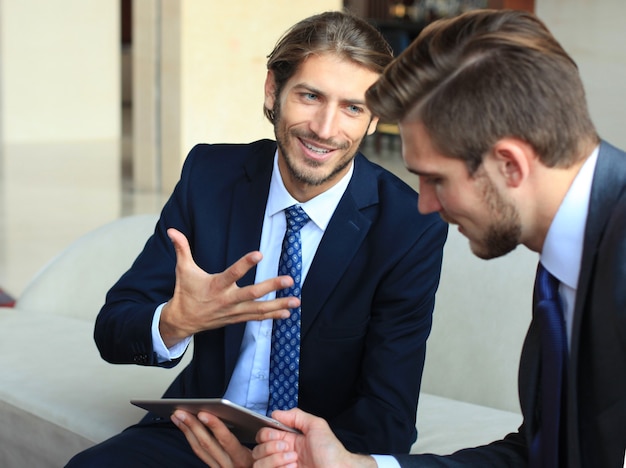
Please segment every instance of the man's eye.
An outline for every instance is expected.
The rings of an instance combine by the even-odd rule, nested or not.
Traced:
[[[355,114],[359,114],[363,112],[364,110],[363,108],[356,105],[348,105],[347,108],[349,112]]]
[[[302,97],[306,100],[313,101],[317,99],[317,95],[313,93],[302,93]]]
[[[428,185],[437,185],[441,184],[442,180],[442,178],[438,177],[423,177],[422,180],[422,182]]]

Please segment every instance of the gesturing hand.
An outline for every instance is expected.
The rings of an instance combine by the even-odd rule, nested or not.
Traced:
[[[177,230],[170,227],[167,232],[174,246],[177,260],[176,267],[176,282],[173,296],[162,310],[159,327],[161,335],[166,346],[170,347],[187,337],[201,331],[219,328],[229,324],[254,320],[279,319],[289,317],[289,309],[299,306],[300,302],[298,298],[292,297],[281,298],[265,301],[256,300],[271,292],[293,285],[293,279],[288,276],[274,277],[257,284],[244,287],[240,287],[235,283],[262,259],[262,254],[256,250],[245,255],[221,273],[210,274],[201,269],[193,259],[187,237]]]

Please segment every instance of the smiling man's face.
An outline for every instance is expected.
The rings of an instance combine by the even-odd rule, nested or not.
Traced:
[[[279,166],[285,186],[292,196],[302,203],[331,188],[347,171],[364,137],[374,132],[377,122],[365,105],[365,92],[378,78],[380,74],[330,53],[319,55],[311,55],[301,64],[298,70],[286,83],[279,96],[275,96],[273,78],[270,72],[266,84],[265,106],[274,110],[274,127],[279,150]]]

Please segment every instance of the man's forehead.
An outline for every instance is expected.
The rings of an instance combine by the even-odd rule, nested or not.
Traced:
[[[402,153],[405,164],[410,171],[418,175],[429,176],[440,175],[447,171],[451,166],[460,165],[465,166],[464,162],[457,158],[445,155],[439,151],[433,143],[424,127],[416,122],[409,123],[399,123],[402,142]]]
[[[329,92],[339,93],[348,101],[365,105],[365,92],[378,78],[380,74],[364,66],[346,58],[342,58],[334,54],[325,54],[321,56],[313,55],[306,58],[290,79],[292,88],[303,88],[318,94],[325,94]],[[347,74],[352,79],[344,79]]]
[[[295,74],[301,72],[303,68],[316,67],[318,63],[323,62],[328,64],[332,67],[333,65],[350,67],[356,71],[371,75],[374,77],[374,81],[378,79],[381,75],[381,72],[371,67],[352,58],[345,54],[334,51],[321,51],[311,53],[303,58],[295,69]]]

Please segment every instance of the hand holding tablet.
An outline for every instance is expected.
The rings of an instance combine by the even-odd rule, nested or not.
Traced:
[[[221,419],[225,424],[242,443],[254,443],[257,432],[263,427],[270,427],[288,432],[299,433],[296,429],[287,426],[271,418],[253,411],[224,399],[217,398],[207,399],[167,399],[131,400],[132,404],[169,419],[174,410],[180,409],[196,415],[201,411],[205,411],[214,415]]]

